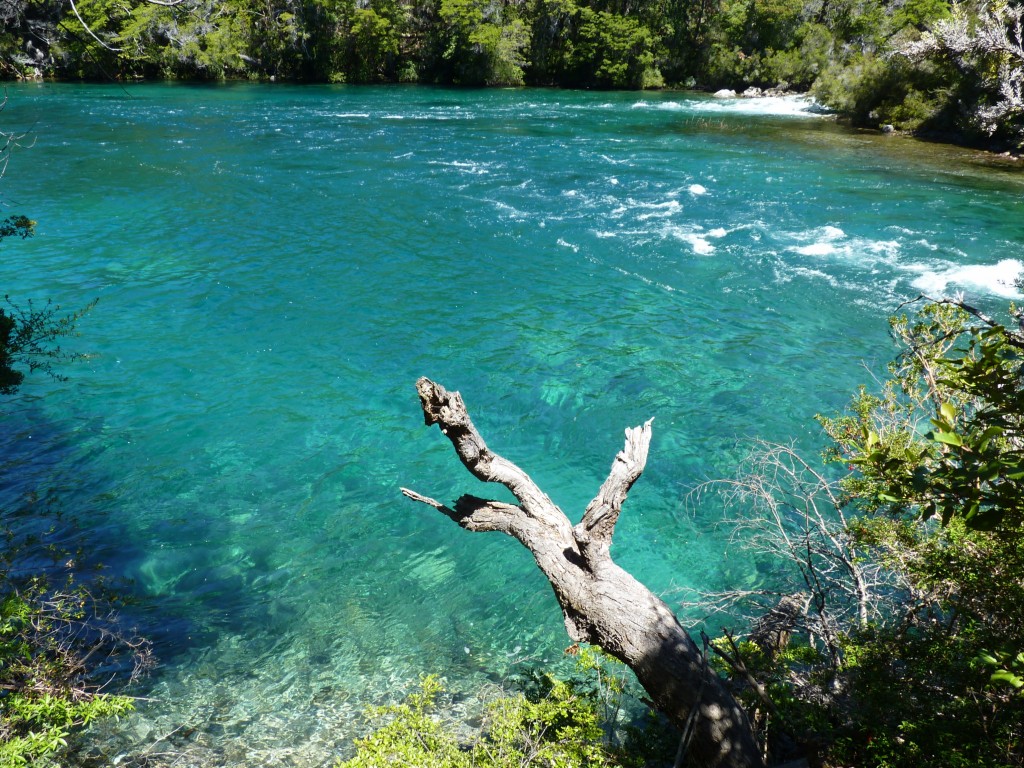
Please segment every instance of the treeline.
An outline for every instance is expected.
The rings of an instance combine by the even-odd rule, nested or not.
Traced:
[[[504,86],[528,85],[626,89],[676,87],[708,89],[766,87],[805,91],[862,125],[892,124],[896,129],[953,132],[969,139],[1020,147],[1024,140],[1024,48],[1019,1],[952,5],[946,0],[389,0],[77,0],[1,0],[0,7],[0,75],[95,79],[167,78],[213,80],[237,78],[346,83],[407,82]]]
[[[78,0],[4,0],[0,5],[0,70],[8,77],[41,75],[68,78],[282,79],[342,83],[416,82],[467,85],[532,85],[619,89],[681,87],[713,89],[763,87],[808,91],[861,125],[892,124],[896,129],[952,132],[976,141],[998,141],[1019,148],[1024,140],[1024,54],[1020,3],[951,6],[946,0],[476,0]]]

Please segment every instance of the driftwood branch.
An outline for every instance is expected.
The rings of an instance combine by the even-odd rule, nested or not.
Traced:
[[[651,419],[641,427],[626,429],[625,448],[616,455],[609,475],[597,495],[587,507],[581,521],[574,529],[574,536],[588,562],[607,555],[610,548],[612,536],[623,504],[631,487],[639,478],[645,467],[652,434]]]
[[[552,509],[561,512],[522,469],[490,450],[473,424],[459,392],[449,393],[444,387],[424,377],[419,379],[416,385],[427,426],[438,425],[443,433],[451,442],[464,466],[481,481],[498,483],[508,488],[519,502],[526,513],[536,516],[549,515]]]
[[[698,764],[714,768],[748,768],[764,765],[747,717],[719,678],[707,675],[703,656],[666,604],[611,559],[610,550],[614,530],[627,494],[645,467],[652,435],[651,422],[627,430],[624,448],[616,455],[607,478],[575,527],[523,469],[490,450],[472,422],[461,395],[423,377],[416,384],[426,425],[439,427],[468,471],[480,480],[501,484],[515,496],[516,505],[465,495],[449,506],[416,492],[402,488],[407,498],[429,505],[470,531],[503,531],[520,541],[531,553],[550,584],[562,610],[567,632],[573,641],[595,644],[628,665],[661,711],[683,729],[688,723],[695,729],[689,755]]]

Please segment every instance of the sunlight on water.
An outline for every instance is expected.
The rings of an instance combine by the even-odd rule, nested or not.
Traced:
[[[468,711],[480,686],[530,662],[555,663],[567,641],[555,601],[525,550],[501,536],[471,535],[399,496],[401,484],[444,499],[482,490],[457,463],[440,434],[423,426],[412,383],[422,374],[461,390],[489,444],[525,468],[575,518],[601,483],[627,427],[655,416],[651,461],[627,504],[613,550],[621,563],[671,601],[679,588],[759,581],[756,566],[728,546],[712,499],[694,508],[686,496],[695,483],[732,473],[750,436],[793,441],[812,452],[821,446],[812,416],[840,407],[853,389],[888,360],[885,315],[919,292],[960,291],[991,308],[1016,295],[1024,217],[1022,175],[977,167],[976,156],[847,132],[791,101],[724,104],[682,95],[332,87],[40,86],[13,86],[4,125],[33,130],[37,144],[15,156],[1,192],[12,210],[39,220],[38,237],[6,247],[0,275],[5,293],[75,307],[99,298],[74,346],[91,354],[65,384],[36,379],[4,407],[2,504],[27,509],[32,494],[79,517],[84,541],[139,598],[128,614],[155,641],[162,666],[138,693],[152,699],[110,733],[110,753],[188,754],[180,765],[323,765],[346,750],[366,705],[384,700],[422,672],[442,671]]]

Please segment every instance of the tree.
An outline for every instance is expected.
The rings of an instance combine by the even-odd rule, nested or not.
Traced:
[[[961,80],[959,90],[968,109],[967,118],[974,127],[989,136],[1000,134],[1015,141],[1018,147],[1024,146],[1024,22],[1024,6],[1011,2],[984,3],[977,9],[964,4],[954,4],[951,16],[935,21],[921,38],[903,45],[897,52],[915,61],[937,59],[951,63],[959,73]]]
[[[524,81],[523,67],[526,63],[525,53],[530,43],[530,30],[517,16],[514,4],[491,3],[480,0],[440,0],[438,11],[437,44],[440,50],[439,61],[443,79],[459,84],[474,85],[522,85]]]
[[[752,624],[746,642],[729,632],[714,644],[750,708],[769,707],[775,728],[817,743],[828,764],[907,767],[925,764],[995,766],[1023,765],[1024,681],[1024,520],[1021,503],[1024,477],[1024,384],[1022,380],[1024,333],[1006,327],[960,299],[921,299],[917,316],[896,315],[889,321],[900,351],[879,391],[859,390],[846,414],[819,418],[833,444],[824,458],[848,470],[842,475],[813,467],[788,447],[760,444],[738,479],[718,485],[741,512],[736,526],[754,554],[788,571],[768,585],[711,596],[710,610],[740,601],[759,610],[781,594],[811,609],[790,611],[778,631],[793,632],[794,644],[783,652],[760,622]]]
[[[575,527],[522,469],[490,450],[474,426],[460,395],[422,377],[416,384],[427,426],[437,424],[468,471],[482,481],[499,483],[513,493],[517,505],[464,495],[452,507],[404,488],[405,496],[433,507],[469,531],[503,531],[528,548],[553,589],[563,613],[566,629],[572,641],[595,644],[631,668],[657,708],[684,732],[693,736],[688,748],[696,765],[735,768],[764,765],[747,717],[722,682],[708,667],[707,659],[680,624],[667,605],[613,561],[610,554],[613,532],[628,492],[644,469],[651,437],[651,422],[626,430],[625,447],[616,456],[609,475]]]
[[[1024,387],[1021,380],[1024,351],[1024,333],[1005,327],[960,299],[933,300],[923,296],[914,301],[927,301],[913,324],[905,315],[891,319],[894,336],[906,349],[890,367],[892,377],[880,396],[862,391],[854,401],[851,415],[836,419],[821,419],[828,433],[838,443],[834,458],[847,461],[861,473],[847,484],[848,493],[863,500],[872,509],[885,509],[891,514],[916,513],[924,520],[938,516],[944,526],[957,517],[970,530],[996,530],[1007,536],[1021,536],[1024,519]]]
[[[587,7],[579,7],[577,14],[577,32],[574,42],[571,65],[575,70],[575,82],[606,88],[644,88],[660,82],[662,76],[654,68],[654,39],[647,27],[633,18],[605,11],[596,11]]]

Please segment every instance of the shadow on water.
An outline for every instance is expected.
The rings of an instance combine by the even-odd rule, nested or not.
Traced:
[[[78,444],[82,436],[102,430],[102,419],[92,418],[75,424],[49,418],[38,399],[22,396],[2,403],[4,428],[0,436],[0,523],[7,534],[8,575],[16,586],[41,575],[57,587],[71,578],[86,588],[109,587],[125,602],[119,616],[121,625],[139,632],[153,642],[160,658],[183,652],[180,638],[199,636],[197,628],[184,616],[177,616],[137,594],[133,583],[120,577],[123,564],[141,556],[142,548],[111,523],[107,511],[115,499],[110,490],[114,480],[103,473]]]
[[[115,757],[124,764],[159,765],[158,751],[174,756],[198,750],[197,765],[233,762],[208,745],[224,730],[221,722],[234,703],[215,690],[201,702],[207,716],[195,722],[177,721],[163,733],[154,733],[148,711],[167,707],[164,677],[184,664],[201,664],[219,638],[247,636],[245,657],[237,661],[243,667],[280,654],[290,616],[272,596],[278,585],[266,575],[274,570],[266,564],[251,563],[249,569],[218,569],[215,563],[203,568],[202,558],[182,554],[173,583],[154,585],[151,568],[153,543],[133,534],[125,524],[122,478],[102,460],[105,418],[86,414],[55,417],[48,413],[43,399],[23,395],[0,402],[0,528],[7,536],[1,570],[16,588],[42,575],[56,588],[64,587],[70,579],[99,597],[99,607],[113,606],[117,616],[99,619],[104,628],[129,636],[146,638],[151,644],[156,667],[126,692],[138,698],[139,717],[94,724],[87,739],[73,743],[64,757],[67,765],[109,765]],[[191,515],[184,535],[195,541],[217,541],[221,534],[214,515]],[[126,661],[115,666],[106,665],[104,674],[116,674],[127,680],[133,666]],[[253,637],[253,625],[267,629]]]
[[[280,620],[244,573],[218,574],[215,569],[201,570],[193,563],[182,563],[183,575],[169,594],[156,594],[132,576],[143,571],[149,555],[145,542],[136,539],[119,522],[119,480],[98,460],[94,440],[104,432],[104,418],[86,415],[80,419],[54,419],[45,412],[40,399],[23,396],[1,403],[3,428],[0,433],[0,526],[6,533],[7,574],[15,585],[41,575],[57,586],[71,577],[84,587],[111,590],[119,602],[119,625],[150,640],[159,666],[169,666],[208,644],[218,633],[239,632],[256,622],[266,626]],[[218,538],[215,519],[196,516],[189,521],[189,535],[204,541]],[[133,693],[144,696],[152,681],[144,680]],[[196,603],[209,603],[210,609],[196,611]]]

